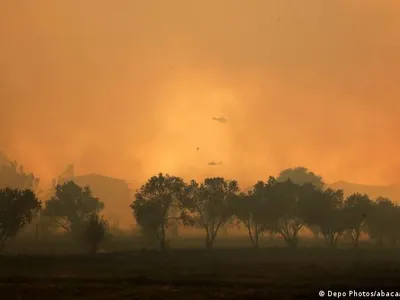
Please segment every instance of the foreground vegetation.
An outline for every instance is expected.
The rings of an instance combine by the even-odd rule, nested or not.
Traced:
[[[354,194],[344,197],[343,191],[326,188],[322,178],[304,168],[284,170],[278,177],[258,182],[249,190],[241,190],[237,182],[220,178],[208,178],[200,183],[162,174],[152,177],[135,193],[133,203],[128,203],[137,224],[135,232],[110,227],[101,214],[105,204],[92,194],[90,187],[81,187],[72,181],[60,182],[46,201],[37,198],[39,181],[31,174],[26,174],[16,163],[0,167],[0,249],[6,255],[0,256],[0,293],[3,299],[183,299],[195,299],[319,299],[318,291],[322,289],[342,292],[375,290],[400,291],[400,256],[397,247],[400,235],[400,207],[386,198],[370,199],[368,195]],[[187,231],[198,232],[197,238]]]
[[[133,202],[126,205],[130,208],[143,237],[163,250],[168,249],[171,228],[175,228],[175,236],[179,225],[202,230],[205,237],[204,244],[206,249],[212,249],[223,228],[234,226],[247,232],[250,242],[254,248],[259,248],[260,235],[280,236],[289,248],[298,248],[301,238],[301,233],[311,232],[317,237],[322,235],[328,247],[335,248],[343,238],[350,238],[354,248],[358,248],[363,233],[379,246],[396,247],[400,239],[400,207],[389,199],[382,197],[371,199],[368,195],[356,193],[344,198],[344,191],[327,188],[321,176],[317,175],[302,167],[282,171],[277,178],[271,176],[265,181],[258,181],[250,190],[241,190],[237,181],[224,179],[220,177],[206,178],[201,182],[191,181],[186,183],[182,178],[161,173],[152,177],[135,192]],[[39,181],[34,175],[25,173],[23,167],[14,162],[0,166],[0,252],[7,243],[35,219],[36,235],[49,234],[62,230],[75,243],[85,243],[89,253],[94,254],[99,250],[100,245],[112,236],[108,222],[101,215],[105,205],[101,200],[93,195],[89,186],[81,187],[71,180],[57,184],[48,199],[42,203],[37,197]]]
[[[178,241],[173,241],[174,249],[166,252],[141,250],[117,251],[90,256],[79,254],[67,254],[65,248],[56,255],[20,255],[0,258],[0,282],[2,299],[66,299],[187,299],[188,295],[194,299],[318,299],[317,292],[322,289],[329,289],[338,291],[382,289],[386,291],[394,291],[399,288],[400,270],[400,257],[396,249],[378,249],[367,242],[362,249],[332,249],[320,247],[302,247],[296,250],[282,247],[266,247],[270,245],[263,237],[260,242],[264,246],[256,250],[251,248],[238,248],[247,245],[246,240],[229,237],[220,238],[213,251],[207,251],[201,248],[201,240],[192,240],[188,237],[181,246]],[[53,245],[43,252],[52,253],[51,248],[57,244],[53,239]],[[197,246],[187,250],[188,244]],[[17,250],[18,246],[13,243],[13,250]],[[116,241],[117,245],[126,241]],[[308,245],[315,241],[311,238]]]

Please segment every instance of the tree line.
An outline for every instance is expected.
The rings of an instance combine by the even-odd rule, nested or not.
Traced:
[[[200,182],[193,180],[186,182],[179,177],[161,173],[152,177],[137,190],[130,206],[137,226],[141,228],[143,233],[156,239],[160,248],[164,250],[167,246],[167,233],[170,226],[177,223],[190,227],[203,229],[205,236],[205,248],[212,249],[221,229],[228,224],[233,224],[240,228],[245,229],[254,248],[258,248],[261,235],[266,233],[281,236],[289,248],[298,248],[302,230],[308,229],[317,236],[322,236],[329,247],[335,248],[345,235],[350,238],[354,247],[358,249],[363,232],[380,246],[387,245],[394,247],[400,239],[400,207],[389,199],[381,197],[374,199],[365,194],[355,193],[345,197],[343,190],[328,188],[322,178],[303,167],[283,170],[276,178],[271,176],[267,180],[258,182],[248,190],[240,189],[238,182],[220,177],[207,178]],[[88,245],[90,253],[96,253],[100,244],[109,234],[108,222],[100,215],[105,206],[98,198],[93,196],[90,187],[82,187],[71,181],[56,186],[50,198],[43,203],[38,200],[38,180],[31,174],[27,174],[15,163],[0,167],[0,252],[9,240],[14,237],[35,218],[45,218],[76,239],[80,239]]]
[[[304,168],[284,170],[277,178],[271,176],[265,182],[260,181],[247,191],[241,191],[237,182],[219,177],[205,179],[200,183],[193,180],[187,183],[178,177],[160,174],[151,178],[135,193],[135,199],[131,206],[138,225],[157,238],[161,249],[165,249],[166,229],[175,220],[184,225],[203,229],[205,233],[205,248],[212,248],[220,230],[226,223],[233,223],[245,229],[253,246],[258,249],[260,237],[264,232],[281,236],[287,245],[292,248],[298,248],[301,229],[308,229],[317,235],[322,235],[328,246],[334,248],[345,234],[349,236],[354,247],[358,248],[362,233],[366,233],[380,245],[395,246],[400,238],[400,207],[387,198],[379,197],[373,201],[367,194],[354,193],[345,198],[343,190],[327,188],[321,178],[309,172]],[[294,179],[299,171],[304,172],[303,178],[314,177],[310,182],[296,183],[287,175],[292,172]],[[170,216],[171,207],[179,207],[179,216]]]
[[[0,165],[0,251],[2,251],[7,242],[18,234],[25,227],[35,219],[47,229],[49,225],[58,227],[62,229],[73,238],[82,241],[88,245],[90,253],[96,253],[99,245],[107,236],[109,231],[108,223],[100,214],[105,205],[98,198],[93,196],[90,187],[82,187],[71,181],[66,182],[56,186],[51,197],[43,203],[38,199],[39,189],[39,179],[35,177],[32,173],[25,173],[23,166],[19,166],[16,162],[11,162],[7,164]]]

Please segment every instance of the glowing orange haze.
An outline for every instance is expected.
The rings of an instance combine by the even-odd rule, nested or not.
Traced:
[[[399,115],[400,111],[400,6],[398,1],[354,0],[273,0],[226,0],[114,1],[98,0],[38,1],[3,1],[0,5],[0,149],[46,180],[60,173],[66,164],[74,162],[78,173],[98,173],[140,182],[160,171],[183,176],[187,178],[217,175],[236,178],[247,184],[289,167],[303,165],[325,177],[330,182],[340,179],[373,184],[397,182],[400,169]],[[223,124],[210,120],[214,116],[225,116],[229,123]],[[213,167],[206,165],[211,160],[222,161],[223,165]]]

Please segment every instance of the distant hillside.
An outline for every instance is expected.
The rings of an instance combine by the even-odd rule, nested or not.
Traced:
[[[369,195],[373,199],[379,196],[386,197],[396,202],[400,202],[400,185],[396,185],[378,186],[359,184],[351,183],[344,181],[338,181],[328,186],[335,189],[343,189],[346,196],[350,194],[358,192],[359,193],[365,193]]]

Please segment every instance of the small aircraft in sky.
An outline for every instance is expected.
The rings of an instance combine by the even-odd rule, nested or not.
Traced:
[[[212,118],[215,122],[216,121],[220,123],[226,123],[228,120],[224,117],[214,117]]]
[[[216,162],[212,161],[207,164],[211,166],[222,165],[222,162]]]

